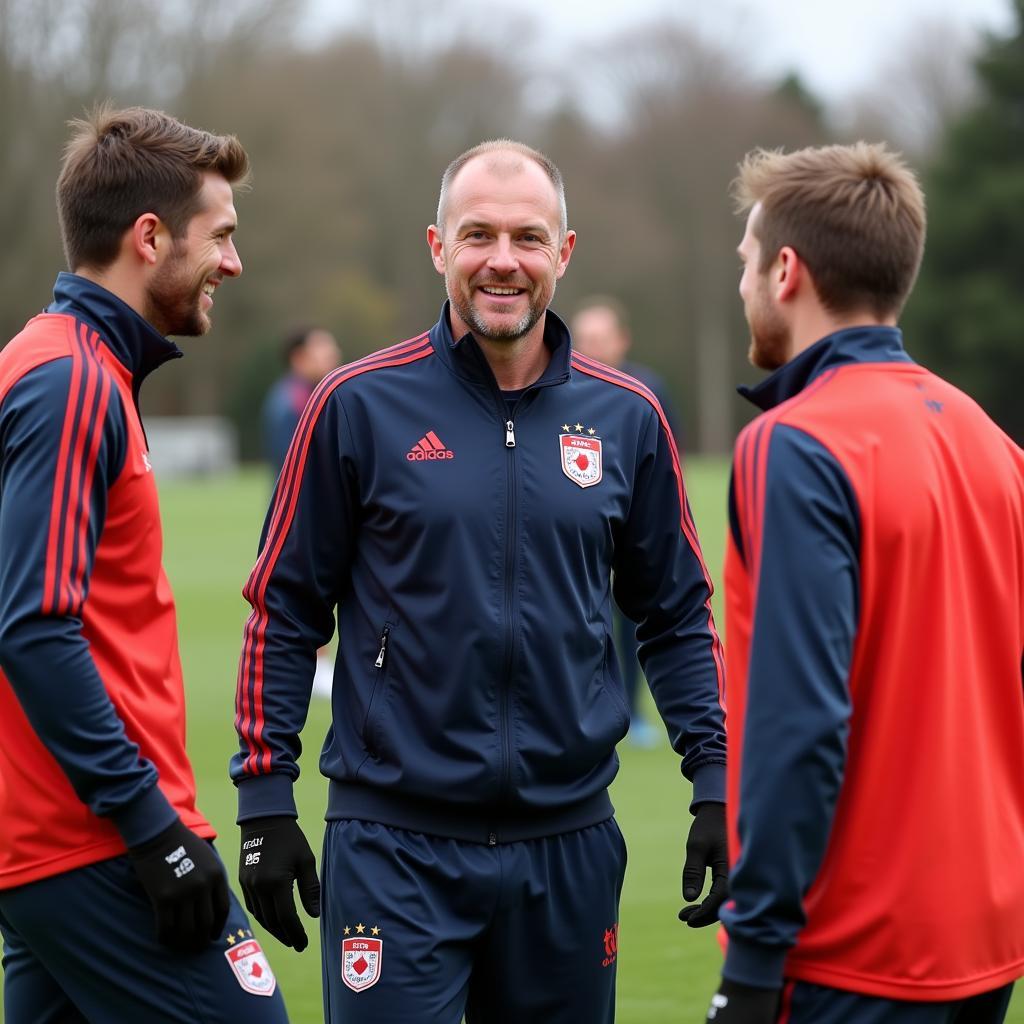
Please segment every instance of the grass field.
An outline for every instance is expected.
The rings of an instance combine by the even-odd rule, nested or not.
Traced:
[[[168,484],[161,488],[165,535],[166,563],[178,604],[183,660],[189,698],[189,747],[198,779],[201,806],[218,828],[220,851],[233,872],[238,848],[234,791],[226,776],[226,762],[236,743],[232,724],[234,679],[246,606],[240,595],[240,587],[253,561],[270,483],[256,472],[232,479]],[[688,818],[689,790],[666,739],[662,748],[648,751],[622,746],[623,767],[612,794],[630,851],[621,915],[618,987],[619,1020],[624,1024],[701,1020],[717,980],[720,956],[712,929],[693,931],[678,923],[680,876]],[[264,934],[263,941],[282,984],[293,1024],[311,1024],[321,1019],[318,942],[298,955]],[[317,754],[328,723],[327,702],[315,700],[304,734],[304,769],[297,788],[301,822],[315,851],[319,852],[327,787],[316,769]],[[721,561],[725,468],[719,463],[696,462],[688,469],[694,509],[713,573]]]
[[[234,791],[227,778],[226,764],[236,745],[232,724],[234,680],[246,607],[239,590],[253,560],[270,484],[262,473],[250,472],[237,477],[165,484],[161,488],[165,534],[166,563],[178,603],[182,651],[189,702],[189,747],[198,780],[201,807],[219,830],[218,846],[233,878],[238,849]],[[676,921],[685,835],[688,824],[688,790],[667,741],[656,750],[621,749],[622,768],[612,794],[630,850],[621,911],[618,993],[618,1024],[662,1024],[702,1020],[721,962],[713,930],[691,931]],[[713,578],[719,580],[724,538],[726,466],[718,461],[692,459],[685,467],[691,502]],[[314,1024],[321,1019],[319,947],[314,925],[311,946],[299,955],[261,934],[285,995],[293,1024]],[[297,788],[301,822],[314,849],[319,852],[326,787],[316,768],[317,754],[328,723],[327,703],[315,701],[304,735],[304,771]],[[1024,1024],[1024,1002],[1019,997],[1007,1020]]]

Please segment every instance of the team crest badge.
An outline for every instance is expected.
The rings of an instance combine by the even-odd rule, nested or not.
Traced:
[[[599,483],[603,476],[602,443],[600,438],[574,434],[560,434],[561,467],[564,474],[581,488],[591,487]]]
[[[373,986],[380,979],[382,959],[382,939],[359,936],[342,940],[342,979],[345,985],[354,991],[359,992]]]
[[[241,987],[251,994],[269,997],[276,991],[276,980],[268,961],[259,944],[255,939],[250,939],[225,951],[225,955]]]

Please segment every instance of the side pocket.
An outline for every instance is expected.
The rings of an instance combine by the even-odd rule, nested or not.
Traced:
[[[385,706],[391,643],[394,623],[385,621],[378,639],[379,649],[373,666],[375,674],[374,682],[361,732],[364,747],[375,758],[379,756],[378,727]]]
[[[601,680],[602,688],[613,703],[619,715],[624,729],[629,727],[630,713],[624,694],[624,686],[622,682],[613,641],[610,635],[606,635],[604,657]]]

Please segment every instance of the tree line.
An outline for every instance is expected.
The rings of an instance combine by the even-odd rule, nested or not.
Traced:
[[[732,388],[757,376],[745,363],[747,334],[737,293],[740,225],[730,206],[727,188],[742,155],[753,146],[792,148],[868,135],[911,150],[928,192],[930,235],[921,281],[906,314],[908,346],[915,357],[966,387],[1019,440],[1024,437],[1024,412],[1014,384],[1024,379],[1024,355],[1017,339],[1024,317],[1019,253],[1024,236],[1024,0],[1015,0],[1016,34],[984,41],[970,89],[951,98],[933,86],[920,91],[937,98],[931,127],[907,113],[903,138],[892,114],[915,97],[906,77],[889,104],[875,102],[843,127],[794,75],[773,83],[748,72],[744,55],[753,40],[711,40],[676,19],[650,24],[558,63],[530,61],[530,29],[513,23],[486,44],[460,0],[438,0],[428,17],[410,0],[377,0],[349,27],[310,44],[292,31],[305,4],[271,0],[0,0],[0,184],[7,199],[0,206],[0,337],[6,339],[47,302],[54,272],[63,266],[52,196],[67,119],[101,99],[160,106],[194,125],[239,135],[253,159],[253,188],[237,200],[243,277],[218,293],[215,331],[186,345],[187,358],[145,385],[144,410],[153,413],[228,413],[238,425],[246,454],[257,454],[259,397],[280,369],[279,340],[294,323],[320,323],[336,333],[349,360],[425,329],[437,316],[444,290],[428,259],[424,229],[434,218],[440,174],[453,155],[487,137],[514,136],[549,153],[565,174],[570,221],[580,240],[552,307],[567,316],[588,293],[614,294],[630,309],[635,355],[666,377],[682,414],[686,449],[723,453],[751,413]],[[916,80],[920,86],[941,65],[927,52]],[[595,116],[593,96],[604,96],[608,116]]]

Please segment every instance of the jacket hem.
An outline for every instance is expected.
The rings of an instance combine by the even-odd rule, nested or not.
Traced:
[[[103,861],[127,854],[127,847],[119,837],[86,847],[77,847],[72,851],[53,858],[0,872],[0,891],[12,889],[59,875]],[[185,825],[203,839],[213,840],[216,836],[216,830],[202,818],[193,823],[183,817]]]
[[[589,827],[607,820],[615,813],[607,790],[574,803],[551,808],[504,806],[459,805],[448,802],[404,796],[358,784],[331,780],[326,820],[354,819],[369,821],[409,831],[487,845],[493,845],[548,837]]]
[[[966,979],[934,981],[925,979],[919,981],[880,977],[818,965],[787,961],[785,972],[786,978],[882,998],[923,1002],[942,1002],[968,998],[1000,988],[1024,975],[1024,957],[1009,965]]]

